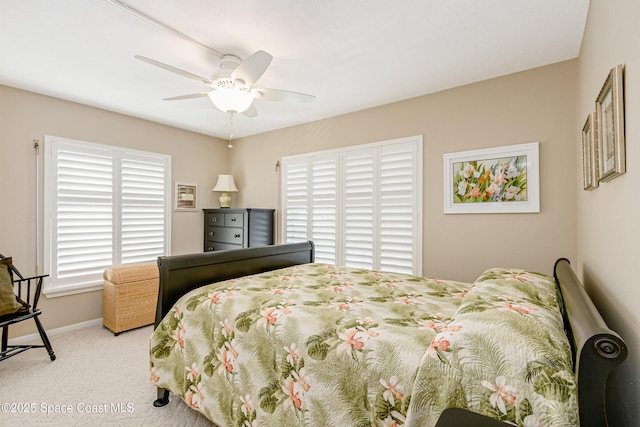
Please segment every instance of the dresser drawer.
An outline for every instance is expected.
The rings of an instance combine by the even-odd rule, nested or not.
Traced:
[[[207,233],[207,240],[216,242],[236,244],[242,245],[244,241],[244,230],[240,228],[209,227],[208,226]]]
[[[261,209],[222,208],[218,209],[204,209],[204,252],[210,251],[236,249],[269,245],[273,245],[274,219],[274,209]]]
[[[242,213],[234,213],[232,214],[224,214],[224,226],[227,227],[244,227],[244,214]]]
[[[207,245],[206,246],[205,251],[218,251],[223,250],[240,249],[244,247],[241,245],[232,244],[216,242],[211,241],[207,241]]]
[[[215,225],[222,226],[220,227],[224,226],[224,219],[225,215],[222,213],[207,213],[206,216],[206,224],[210,226]]]

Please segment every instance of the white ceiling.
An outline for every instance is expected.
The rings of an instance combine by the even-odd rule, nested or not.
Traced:
[[[256,86],[294,91],[315,95],[316,101],[305,105],[256,100],[257,118],[235,117],[233,137],[241,137],[352,112],[569,59],[578,57],[590,0],[232,0],[120,0],[127,5],[218,52],[236,55],[244,59],[259,49],[267,51],[275,58]],[[135,59],[140,54],[208,78],[219,67],[219,57],[207,49],[106,0],[0,0],[0,83],[226,139],[230,132],[229,117],[215,109],[208,98],[164,102],[163,98],[209,90],[205,85]]]

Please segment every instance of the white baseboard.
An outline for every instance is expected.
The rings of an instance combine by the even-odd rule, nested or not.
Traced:
[[[49,337],[68,332],[72,331],[86,328],[103,324],[103,317],[91,320],[90,320],[49,330],[46,330],[47,336]],[[34,340],[40,340],[40,335],[37,333],[36,333],[9,339],[9,345],[19,345],[23,344],[28,343]]]

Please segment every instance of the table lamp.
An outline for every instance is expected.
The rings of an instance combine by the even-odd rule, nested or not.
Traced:
[[[238,190],[235,185],[234,180],[232,175],[228,174],[220,174],[216,184],[212,191],[221,192],[219,198],[220,208],[229,208],[231,200],[230,192],[237,192]]]

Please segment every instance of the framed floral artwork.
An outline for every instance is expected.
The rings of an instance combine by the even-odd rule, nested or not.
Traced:
[[[444,214],[483,213],[531,213],[540,211],[539,182],[539,142],[528,143],[453,153],[444,155],[444,181],[445,185]]]
[[[582,147],[583,169],[583,186],[584,190],[592,190],[598,187],[599,180],[598,173],[598,154],[596,136],[596,113],[594,112],[588,115],[582,130]]]
[[[623,86],[623,66],[619,65],[611,69],[596,100],[596,110],[597,134],[599,161],[599,181],[608,181],[626,172],[625,161],[624,111]]]

